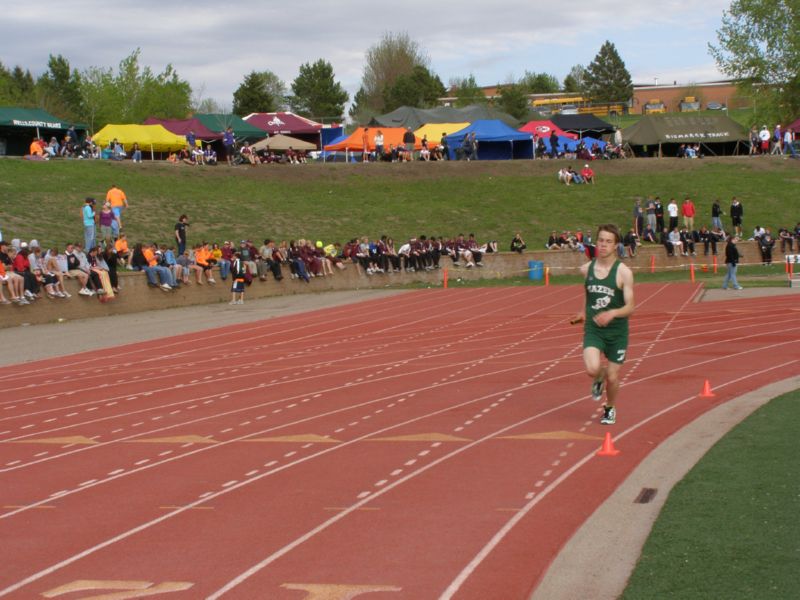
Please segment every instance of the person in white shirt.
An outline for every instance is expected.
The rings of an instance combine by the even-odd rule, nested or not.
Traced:
[[[673,197],[667,207],[669,218],[669,231],[676,229],[678,225],[678,216],[679,210],[678,206],[676,202]]]

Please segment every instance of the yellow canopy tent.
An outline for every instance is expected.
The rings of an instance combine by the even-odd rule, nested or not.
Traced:
[[[432,148],[440,142],[443,133],[448,135],[465,128],[471,123],[465,122],[463,123],[433,123],[425,124],[414,132],[415,136],[420,140],[426,135],[429,143],[429,147]]]
[[[117,139],[129,153],[134,143],[138,143],[142,151],[161,152],[174,152],[187,146],[185,137],[170,132],[161,125],[113,124],[109,124],[104,127],[93,136],[94,142],[101,147],[107,146],[112,140]],[[199,139],[196,144],[200,145]]]

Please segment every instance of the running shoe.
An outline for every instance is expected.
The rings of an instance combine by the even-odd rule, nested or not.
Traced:
[[[592,385],[591,392],[592,397],[594,401],[600,401],[602,398],[604,390],[604,377],[601,375],[600,377],[594,380]]]
[[[600,421],[601,424],[607,425],[611,425],[615,424],[616,420],[616,411],[614,407],[604,406],[604,414]]]

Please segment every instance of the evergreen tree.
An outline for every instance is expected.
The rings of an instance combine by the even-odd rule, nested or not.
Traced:
[[[331,117],[338,119],[343,115],[345,103],[349,100],[349,95],[335,79],[332,65],[324,59],[320,59],[312,64],[307,63],[300,66],[298,76],[291,85],[293,95],[290,100],[290,105],[294,111],[303,116],[320,118]]]
[[[23,70],[20,66],[16,66],[10,74],[9,83],[9,94],[11,102],[19,106],[28,107],[33,107],[37,104],[35,96],[35,82],[29,70]]]
[[[233,113],[240,116],[244,116],[256,112],[275,112],[286,107],[286,93],[284,84],[272,71],[251,71],[233,94]]]
[[[585,89],[588,96],[595,102],[626,102],[632,97],[633,89],[631,76],[612,42],[606,40],[595,58],[586,69],[585,78]]]

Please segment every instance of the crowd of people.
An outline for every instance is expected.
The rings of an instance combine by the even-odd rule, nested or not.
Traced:
[[[797,140],[797,133],[792,128],[788,127],[783,130],[780,124],[776,124],[772,132],[765,123],[759,130],[754,125],[750,131],[750,155],[788,155],[792,158],[796,159],[800,158],[800,141]]]

